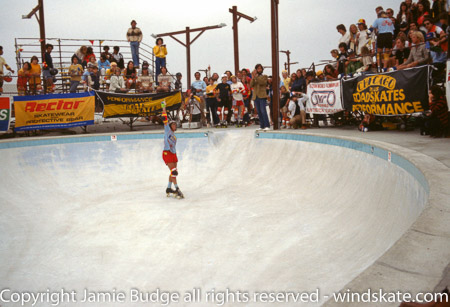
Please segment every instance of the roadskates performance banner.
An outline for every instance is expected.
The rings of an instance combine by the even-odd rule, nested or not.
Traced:
[[[429,70],[429,66],[423,66],[414,68],[382,74],[361,76],[347,80],[343,80],[343,98],[345,109],[352,111],[361,111],[370,114],[386,116],[403,115],[421,112],[428,109],[428,98]]]
[[[10,98],[8,97],[0,97],[0,132],[7,132],[9,129],[10,120],[11,112],[11,107]]]
[[[313,82],[308,84],[307,92],[309,98],[306,105],[306,112],[316,114],[333,114],[339,112],[343,110],[340,87],[340,81],[333,81],[331,82]]]
[[[15,130],[17,131],[68,128],[82,126],[93,125],[94,121],[95,99],[94,92],[86,92],[82,93],[41,95],[35,96],[14,96],[15,117],[16,121]]]
[[[121,94],[98,91],[96,93],[104,105],[104,111],[103,116],[104,118],[125,117],[146,117],[151,115],[155,115],[161,112],[161,102],[165,99],[166,105],[166,109],[169,111],[179,108],[181,104],[181,94],[179,91],[173,92],[153,94]]]

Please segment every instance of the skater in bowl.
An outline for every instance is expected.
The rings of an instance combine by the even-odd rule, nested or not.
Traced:
[[[178,174],[177,167],[177,163],[178,161],[176,153],[176,145],[177,139],[175,135],[175,131],[177,130],[177,126],[176,122],[172,120],[170,122],[168,119],[165,101],[162,101],[161,106],[163,111],[162,113],[165,133],[164,134],[164,149],[162,155],[164,161],[170,170],[169,181],[166,191],[167,196],[173,195],[179,198],[184,198],[177,184],[177,180],[176,178]],[[172,189],[172,184],[174,184],[175,190]]]

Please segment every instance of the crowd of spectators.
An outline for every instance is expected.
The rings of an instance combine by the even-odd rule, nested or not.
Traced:
[[[450,29],[447,23],[448,14],[443,0],[419,0],[415,2],[407,0],[400,3],[397,13],[391,8],[376,7],[372,25],[361,19],[349,25],[339,24],[336,28],[341,36],[335,47],[330,51],[332,59],[321,70],[311,69],[300,69],[288,76],[287,70],[282,72],[280,87],[280,121],[282,128],[299,128],[306,129],[308,120],[318,128],[320,120],[327,126],[329,121],[323,116],[306,114],[305,109],[307,85],[311,82],[330,81],[365,73],[380,73],[393,70],[399,70],[431,63],[436,69],[433,74],[437,81],[443,81],[448,45],[447,39]],[[114,46],[111,54],[109,46],[104,46],[98,60],[92,47],[82,46],[73,54],[67,73],[70,78],[70,92],[80,91],[80,83],[86,90],[90,88],[107,90],[119,93],[142,93],[165,92],[182,89],[182,74],[178,73],[174,76],[167,71],[166,64],[167,48],[162,38],[157,38],[153,50],[155,57],[154,73],[146,60],[141,64],[139,58],[139,44],[142,40],[143,35],[133,19],[127,33],[127,39],[130,43],[132,59],[126,64],[118,46]],[[258,65],[252,72],[247,68],[242,69],[234,75],[228,70],[221,75],[209,71],[203,79],[199,71],[194,74],[195,79],[188,87],[188,91],[180,112],[181,119],[192,107],[192,103],[198,100],[199,121],[203,124],[213,126],[234,124],[248,125],[259,121],[260,129],[268,129],[272,124],[273,112],[271,98],[273,93],[271,76],[264,75],[262,65]],[[42,70],[37,57],[32,57],[31,62],[26,62],[18,72],[17,90],[19,95],[45,93],[53,93],[55,77],[58,72],[54,67],[51,55],[54,46],[47,44]],[[336,124],[341,114],[330,116],[330,124]],[[366,121],[373,117],[365,116]],[[44,81],[41,86],[41,74]]]

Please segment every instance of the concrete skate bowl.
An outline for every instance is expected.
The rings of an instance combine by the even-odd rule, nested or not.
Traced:
[[[320,301],[308,303],[301,306],[319,306],[327,300],[325,296],[338,291],[369,267],[402,237],[425,207],[429,189],[424,175],[409,161],[380,147],[348,140],[326,137],[289,134],[266,133],[256,134],[243,130],[231,132],[178,133],[179,184],[186,198],[182,200],[166,197],[165,192],[169,171],[161,160],[162,134],[128,134],[34,139],[0,143],[1,192],[0,201],[0,288],[18,291],[73,290],[77,292],[79,302],[67,302],[63,306],[82,306],[83,291],[124,291],[130,300],[130,288],[149,293],[157,290],[184,293],[200,287],[203,300],[194,306],[217,306],[210,300],[206,303],[206,291],[234,291],[249,292],[250,301],[240,304],[228,298],[228,306],[269,305],[253,301],[254,292],[320,291]],[[292,300],[288,303],[268,304],[272,306],[297,306]],[[125,306],[119,303],[96,304],[96,306]],[[4,301],[1,306],[19,306]],[[143,305],[127,301],[126,306]],[[50,306],[43,302],[35,306]]]

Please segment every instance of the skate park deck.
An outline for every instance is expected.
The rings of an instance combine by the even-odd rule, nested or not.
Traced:
[[[171,263],[173,268],[191,267],[185,275],[198,278],[196,286],[224,288],[227,286],[262,287],[262,285],[274,290],[297,286],[300,289],[311,291],[320,285],[321,291],[339,291],[342,288],[363,292],[367,288],[406,289],[414,293],[415,291],[440,291],[448,284],[448,276],[444,274],[450,258],[450,233],[448,224],[449,211],[449,183],[450,183],[448,168],[450,164],[449,149],[449,139],[436,140],[405,132],[373,132],[368,134],[346,129],[321,128],[304,131],[261,132],[257,138],[278,138],[274,140],[267,140],[271,145],[262,151],[271,155],[256,158],[255,165],[260,167],[265,164],[271,167],[263,172],[266,175],[272,175],[279,181],[284,177],[292,179],[282,194],[290,194],[299,173],[287,173],[286,166],[305,167],[291,158],[285,166],[281,160],[275,164],[267,162],[273,157],[279,159],[286,153],[291,154],[301,152],[304,149],[300,143],[312,143],[305,148],[315,154],[315,163],[325,158],[324,146],[332,152],[345,157],[339,164],[351,163],[346,168],[337,170],[342,173],[352,166],[361,168],[353,175],[362,173],[366,175],[356,179],[357,184],[362,182],[370,186],[381,185],[387,188],[397,182],[393,178],[383,178],[381,175],[390,170],[386,169],[387,158],[384,153],[389,152],[410,162],[426,177],[424,190],[429,189],[428,202],[421,213],[420,203],[411,216],[404,215],[408,210],[396,215],[396,212],[389,212],[395,218],[392,222],[403,225],[400,228],[384,233],[383,240],[388,240],[393,233],[398,237],[390,243],[376,250],[375,256],[362,252],[370,249],[377,237],[371,237],[370,229],[362,230],[369,236],[359,238],[366,245],[358,245],[350,254],[355,253],[352,260],[349,255],[340,254],[325,245],[320,249],[330,254],[325,258],[318,258],[328,262],[314,264],[313,258],[317,257],[315,247],[302,245],[300,250],[295,247],[298,241],[286,239],[280,243],[268,234],[272,231],[289,239],[289,231],[293,231],[293,235],[312,235],[312,230],[287,227],[289,221],[301,228],[301,214],[294,213],[303,211],[327,216],[327,207],[315,208],[314,206],[303,208],[301,204],[294,205],[296,200],[289,196],[282,202],[291,205],[289,210],[280,210],[270,204],[264,209],[265,214],[258,215],[258,207],[253,207],[271,194],[253,195],[248,201],[234,198],[239,194],[228,195],[226,189],[212,189],[218,193],[200,193],[203,198],[192,192],[201,188],[185,181],[190,180],[180,174],[180,186],[185,194],[189,194],[195,203],[177,203],[173,199],[169,206],[157,203],[157,211],[152,212],[155,215],[151,221],[159,227],[138,223],[137,225],[126,224],[131,230],[125,234],[116,233],[119,236],[119,242],[133,241],[132,245],[125,244],[128,248],[137,248],[141,253],[148,250],[140,250],[137,242],[131,239],[137,234],[140,240],[146,239],[139,234],[141,228],[154,235],[154,231],[165,240],[151,242],[162,248],[168,243],[171,251],[182,251],[183,249],[176,237],[173,237],[177,233],[169,232],[163,222],[180,227],[194,227],[196,221],[192,213],[202,207],[197,204],[210,202],[216,206],[211,206],[220,211],[222,218],[215,217],[212,211],[197,211],[203,214],[199,220],[206,223],[201,232],[194,232],[188,239],[194,245],[190,251],[199,257],[187,257],[186,262],[181,261],[180,267],[169,261],[173,258],[167,250],[159,261],[169,258],[167,263]],[[144,132],[117,132],[117,143],[109,142],[113,133],[86,136],[87,145],[93,142],[87,138],[97,138],[96,141],[107,144],[99,150],[89,145],[79,150],[70,141],[73,137],[54,138],[31,138],[20,146],[24,160],[10,173],[14,183],[20,182],[25,187],[38,195],[39,191],[40,177],[49,178],[44,182],[52,186],[57,186],[59,199],[71,200],[73,208],[66,212],[44,206],[45,215],[51,216],[54,222],[63,220],[66,224],[74,223],[83,228],[76,228],[79,231],[84,228],[85,233],[74,233],[72,228],[58,228],[59,232],[48,225],[37,231],[37,235],[54,235],[58,240],[52,244],[43,244],[49,251],[55,252],[54,244],[61,244],[68,239],[75,242],[80,238],[89,239],[87,249],[98,249],[101,253],[90,258],[75,250],[76,257],[70,257],[69,252],[75,252],[69,243],[63,244],[62,253],[57,253],[56,269],[63,271],[65,265],[72,269],[78,267],[75,259],[83,259],[97,263],[98,268],[89,268],[99,275],[89,275],[88,268],[81,271],[92,277],[83,281],[93,288],[100,285],[105,289],[113,285],[102,283],[93,276],[102,276],[100,268],[109,268],[107,261],[118,261],[121,257],[139,265],[150,264],[142,261],[141,254],[127,256],[126,251],[120,250],[116,252],[109,247],[121,247],[114,244],[107,235],[108,231],[115,233],[98,211],[102,211],[107,218],[110,215],[119,226],[123,221],[117,213],[120,212],[137,221],[143,222],[136,218],[140,210],[145,210],[147,192],[154,196],[165,189],[167,171],[161,161],[158,171],[138,164],[146,160],[151,147],[146,148],[142,143],[133,143],[132,138],[138,139]],[[209,160],[215,162],[216,172],[212,174],[210,170],[204,166],[180,164],[180,172],[196,174],[195,180],[202,177],[199,174],[205,174],[208,182],[223,184],[221,176],[224,176],[234,183],[229,187],[233,192],[239,191],[241,186],[246,184],[229,175],[225,170],[241,151],[260,152],[256,148],[244,147],[254,139],[254,129],[225,129],[226,131],[216,129],[212,133],[219,144],[221,142],[217,136],[231,133],[233,138],[230,143],[239,143],[233,155],[224,155],[222,165],[221,160]],[[46,269],[53,267],[45,261],[47,255],[32,251],[39,247],[32,242],[27,247],[31,252],[11,243],[3,236],[2,241],[9,243],[8,249],[3,248],[0,259],[8,259],[0,271],[2,279],[13,284],[23,280],[25,271],[14,261],[10,262],[9,259],[20,259],[20,263],[31,264],[33,259],[39,259],[39,266],[33,271],[38,281],[40,275],[46,275]],[[185,146],[191,151],[183,157],[184,161],[202,162],[206,149],[197,149],[193,147],[207,147],[205,140],[211,138],[204,135],[208,134],[208,129],[190,131],[184,135],[180,130],[179,139],[181,144],[183,141],[194,137],[198,140]],[[351,259],[351,263],[366,257],[350,275],[343,274],[335,278],[324,276],[330,282],[314,286],[314,270],[324,266],[332,273],[333,267],[342,265],[341,259]],[[75,184],[75,188],[71,190],[68,183],[61,182],[72,176],[93,177],[114,168],[113,174],[121,176],[122,185],[118,187],[116,180],[107,183],[96,181],[90,182],[92,186],[86,183]],[[249,258],[259,263],[249,267],[247,270],[255,275],[248,279],[239,275],[235,266],[230,272],[225,260],[236,253],[239,256],[248,255],[253,256]],[[15,213],[6,216],[13,219],[9,223],[4,220],[0,224],[2,228],[9,231],[20,224],[20,221],[14,218],[21,215],[26,221],[36,223],[34,230],[40,229],[37,225],[46,225],[45,220],[39,216],[42,212],[35,212],[36,221],[27,215],[26,207],[14,206]],[[37,161],[32,167],[45,166],[48,172],[32,174],[31,179],[24,179],[17,174],[17,168],[24,167],[32,158]],[[375,226],[380,221],[390,218],[382,215],[370,222],[368,207],[360,210],[349,227],[357,227],[363,221]],[[17,190],[3,191],[2,207],[20,204],[22,195]],[[238,234],[237,237],[253,243],[248,248],[242,247],[230,255],[220,248],[222,244],[232,248],[234,242],[233,231]],[[103,276],[108,277],[127,277],[133,281],[133,277],[142,282],[135,286],[145,287],[145,281],[138,278],[123,264],[122,268]],[[77,158],[72,158],[72,164],[76,165],[87,151],[91,168],[89,171],[77,169],[67,164],[65,159],[69,153]],[[326,172],[320,170],[335,167],[335,163],[325,164],[316,169],[307,169],[304,176],[320,177],[321,182],[327,180]],[[292,268],[287,265],[295,262],[289,255],[299,254],[299,259],[310,265],[308,275],[300,267]],[[176,285],[173,280],[157,279],[166,289],[175,289],[186,285],[181,278]],[[240,229],[238,223],[252,218],[255,214],[265,222],[261,224],[249,224],[250,228]],[[120,161],[121,153],[136,147],[138,152],[126,165]],[[77,200],[75,197],[80,193],[91,195],[95,193],[94,187],[101,188],[103,192],[96,195],[95,204],[87,199]],[[140,182],[152,176],[162,177],[160,186],[153,187],[150,181],[148,186],[142,186]],[[105,157],[104,152],[109,150],[115,163],[108,163],[99,169],[102,161],[98,156]],[[303,280],[300,277],[296,286],[294,275],[280,276],[279,273],[291,270],[298,275],[307,275],[309,279]],[[33,238],[33,230],[23,230],[21,233],[11,233],[27,241]],[[61,143],[71,149],[58,149],[47,154],[45,149],[50,143],[61,146]],[[375,169],[367,170],[352,161],[366,160]],[[212,257],[202,252],[203,245],[198,240],[208,242],[205,244],[214,251]],[[271,226],[264,230],[260,243],[252,231]],[[223,283],[214,284],[209,268],[216,268],[216,278]],[[355,194],[355,203],[364,202],[366,194]],[[351,144],[366,144],[364,151],[355,150]],[[373,171],[382,180],[372,182],[369,178]],[[369,157],[373,146],[375,153],[384,156],[382,163],[380,157]],[[344,189],[346,185],[356,184],[347,177],[340,189]],[[48,198],[35,197],[36,204],[42,205]],[[131,212],[121,211],[120,205],[131,206]],[[216,227],[224,218],[231,225]],[[225,199],[218,204],[214,201],[215,194]],[[106,233],[97,233],[93,230],[100,225]],[[48,163],[43,157],[50,157],[58,163]],[[268,284],[258,283],[258,279],[274,281]],[[72,280],[78,287],[84,284],[80,280]],[[92,215],[94,218],[83,224],[83,219]],[[197,275],[190,271],[198,268],[202,273]],[[299,157],[306,160],[312,156],[299,154]],[[33,142],[43,142],[33,150]],[[283,148],[273,152],[273,144]],[[354,209],[350,206],[345,214],[351,214]],[[16,157],[16,149],[10,149],[12,156]],[[416,183],[408,181],[407,190]],[[173,224],[172,215],[181,222]],[[58,281],[56,278],[50,281],[57,287]],[[277,226],[281,219],[286,227]],[[338,149],[329,149],[331,142]],[[228,234],[225,232],[230,226],[233,231]],[[153,274],[160,277],[163,276],[161,271]],[[0,143],[5,148],[10,141]],[[73,262],[63,262],[65,256]],[[324,204],[340,203],[329,200]],[[164,228],[168,231],[167,237],[164,237]],[[220,240],[215,236],[218,232],[222,237]],[[130,204],[129,197],[137,200]],[[249,161],[236,161],[237,165]],[[390,205],[379,209],[389,210]],[[259,168],[250,169],[254,174]],[[248,204],[250,209],[240,208]],[[301,135],[297,140],[292,135]],[[306,252],[308,247],[315,252]],[[393,197],[392,191],[385,193]],[[408,199],[408,203],[413,202],[414,198]],[[275,221],[268,217],[275,215]],[[286,267],[279,263],[286,261]],[[247,268],[237,266],[241,271]],[[249,181],[255,185],[262,183]],[[317,270],[317,275],[325,274]],[[377,171],[378,164],[383,166]],[[127,174],[131,170],[140,170]],[[122,287],[132,286],[126,283]],[[325,305],[334,305],[331,301]],[[57,237],[62,233],[67,236]],[[25,178],[27,174],[21,169]],[[414,186],[415,191],[421,188]],[[263,192],[260,189],[252,192]],[[162,131],[154,131],[156,135]],[[366,186],[360,185],[359,190]],[[83,214],[77,212],[77,207]],[[290,304],[280,304],[282,307]],[[358,145],[357,148],[363,148],[363,146]],[[306,219],[303,224],[308,225]],[[241,283],[233,284],[237,280]],[[229,207],[226,204],[235,204]],[[398,204],[402,199],[397,199]]]

